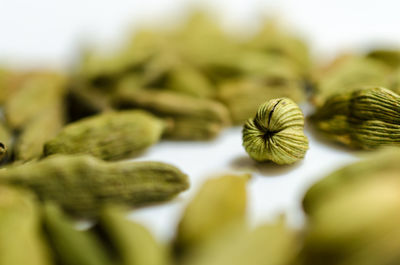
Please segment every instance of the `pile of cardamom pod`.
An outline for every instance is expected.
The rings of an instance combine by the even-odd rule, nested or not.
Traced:
[[[138,31],[118,50],[107,53],[86,49],[71,72],[38,69],[25,71],[4,67],[0,69],[0,164],[0,265],[101,265],[105,264],[138,265],[377,265],[400,264],[400,148],[400,115],[400,50],[374,50],[366,54],[346,54],[323,66],[313,63],[307,43],[270,20],[266,20],[258,32],[247,38],[226,33],[213,18],[202,12],[193,12],[185,23],[171,28],[149,28]],[[250,156],[259,163],[291,164],[303,158],[308,148],[308,140],[303,131],[305,122],[309,122],[322,137],[353,149],[373,150],[366,159],[338,170],[321,179],[306,192],[302,205],[308,220],[303,228],[294,229],[285,223],[285,218],[254,227],[248,222],[246,185],[251,179],[250,175],[225,175],[207,180],[187,205],[170,242],[158,242],[145,227],[127,219],[126,214],[131,208],[167,202],[189,188],[189,177],[173,165],[151,161],[129,161],[164,139],[184,141],[203,141],[212,139],[228,126],[243,125],[243,146]],[[297,104],[307,100],[315,107],[314,113],[306,120]],[[76,230],[75,217],[93,219],[94,225],[88,229]]]

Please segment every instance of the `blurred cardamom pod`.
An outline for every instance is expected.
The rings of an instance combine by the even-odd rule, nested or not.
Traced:
[[[61,130],[59,134],[45,144],[44,149],[44,155],[59,154],[89,154],[107,160],[115,160],[132,157],[142,152],[152,145],[158,142],[165,127],[163,121],[144,111],[137,110],[132,111],[108,112],[89,117],[75,122],[68,125]]]
[[[56,204],[50,203],[46,203],[43,209],[43,220],[45,229],[50,243],[56,255],[58,263],[56,264],[69,265],[109,265],[114,264],[111,259],[109,252],[108,254],[107,247],[90,231],[78,231],[72,222],[68,217],[64,215],[62,211]]]
[[[208,99],[198,98],[169,91],[143,90],[120,89],[115,98],[115,106],[122,109],[131,108],[137,108],[144,109],[153,113],[158,116],[171,119],[172,123],[165,133],[165,137],[184,140],[203,140],[215,137],[222,129],[230,124],[229,114],[226,108],[219,102]]]
[[[4,123],[0,122],[0,163],[3,161],[7,160],[7,158],[9,158],[12,151],[12,135],[10,131]]]
[[[278,98],[266,102],[260,106],[255,117],[247,121],[244,126],[242,131],[243,137],[243,146],[251,158],[258,162],[271,161],[278,164],[291,164],[303,158],[308,148],[308,140],[304,133],[304,118],[300,108],[291,100],[287,98]]]
[[[129,161],[115,162],[106,162],[87,155],[76,155],[72,156],[62,155],[54,155],[39,161],[34,161],[21,165],[10,166],[0,170],[0,182],[6,183],[31,189],[43,200],[55,201],[67,211],[78,216],[96,216],[100,207],[107,203],[116,203],[137,206],[166,201],[174,197],[189,186],[187,176],[174,166],[158,162],[133,162]]]
[[[400,50],[392,49],[374,49],[369,52],[366,56],[373,59],[377,60],[385,64],[393,69],[396,69],[400,67]]]
[[[179,223],[175,242],[175,246],[179,254],[185,254],[200,245],[204,244],[211,238],[222,231],[227,227],[233,224],[239,223],[244,226],[246,213],[247,201],[246,186],[249,175],[236,176],[232,175],[226,175],[213,179],[207,180],[202,186],[196,195],[187,206]]]
[[[383,87],[369,87],[334,95],[327,99],[324,105],[317,109],[315,113],[311,118],[317,129],[329,138],[333,140],[354,148],[358,148],[370,150],[383,146],[400,144],[400,96],[397,94]]]
[[[400,230],[398,226],[400,219],[398,215],[400,208],[400,179],[398,175],[400,162],[400,152],[397,148],[372,155],[367,159],[345,167],[330,174],[312,186],[304,197],[303,204],[308,216],[308,229],[306,230],[305,245],[300,256],[301,264],[332,265],[340,264],[353,265],[360,264],[371,265],[396,264],[400,262],[400,255],[398,251],[400,244]]]
[[[170,264],[166,249],[166,248],[156,241],[152,235],[146,228],[139,224],[127,219],[126,215],[127,211],[120,207],[112,206],[107,206],[101,211],[99,223],[100,229],[106,236],[109,242],[115,249],[120,261],[118,264],[125,265],[140,265],[144,264],[149,265],[166,265]]]
[[[48,247],[45,243],[44,238],[41,232],[40,213],[38,203],[35,196],[30,192],[9,187],[2,185],[0,188],[0,264],[5,265],[21,265],[25,264],[34,265],[48,265],[53,264],[51,256]]]

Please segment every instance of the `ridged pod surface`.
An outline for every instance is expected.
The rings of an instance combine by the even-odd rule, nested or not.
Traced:
[[[112,112],[100,114],[95,116],[86,118],[68,125],[54,138],[46,143],[44,147],[44,155],[59,154],[89,154],[107,160],[114,160],[132,157],[142,152],[152,145],[158,142],[165,127],[163,121],[144,111],[137,110],[132,111]]]
[[[58,202],[66,211],[79,216],[96,216],[100,207],[107,203],[113,203],[126,204],[130,206],[137,206],[169,200],[188,187],[188,177],[173,165],[157,162],[133,162],[129,161],[113,162],[106,162],[87,155],[55,155],[42,160],[30,162],[22,165],[12,166],[0,170],[0,181],[14,185],[33,189],[42,200],[48,200]]]
[[[371,87],[369,88],[363,88],[350,92],[340,94],[330,97],[322,107],[317,109],[312,119],[317,129],[329,138],[353,148],[372,150],[382,146],[393,145],[400,146],[400,96],[397,94],[385,88],[379,87]]]
[[[251,158],[259,162],[268,161],[272,161],[278,164],[291,164],[303,158],[308,148],[308,140],[303,131],[304,127],[304,117],[299,107],[291,100],[287,98],[279,98],[268,101],[260,106],[254,118],[247,121],[244,126],[242,131],[243,137],[243,146]]]

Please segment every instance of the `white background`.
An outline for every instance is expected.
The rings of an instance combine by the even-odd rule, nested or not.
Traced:
[[[323,1],[319,0],[289,0],[279,1],[243,0],[208,0],[196,1],[174,0],[135,0],[131,1],[81,0],[58,1],[50,0],[0,0],[0,63],[21,67],[32,67],[51,66],[65,68],[70,66],[82,46],[90,42],[102,47],[117,46],[127,33],[145,23],[157,24],[169,20],[178,20],[193,4],[200,3],[209,7],[217,14],[228,29],[255,29],[260,18],[266,14],[272,14],[277,16],[293,29],[301,33],[310,44],[316,57],[325,60],[344,50],[365,49],[377,44],[400,45],[400,18],[399,14],[400,2],[385,0],[376,1],[348,0]],[[241,128],[232,128],[225,131],[215,140],[208,142],[163,142],[150,149],[140,160],[157,160],[171,163],[179,167],[190,176],[191,188],[171,203],[137,210],[130,216],[149,227],[158,238],[166,240],[172,237],[181,212],[188,201],[206,178],[224,172],[253,172],[253,178],[249,184],[249,217],[253,225],[273,218],[280,213],[286,213],[291,224],[299,226],[305,221],[300,208],[300,200],[306,189],[317,179],[346,163],[356,160],[355,154],[343,149],[317,139],[307,125],[306,133],[310,141],[310,148],[304,160],[293,166],[280,167],[269,164],[263,165],[254,163],[248,158],[241,145]],[[306,114],[310,112],[308,105],[302,105]]]

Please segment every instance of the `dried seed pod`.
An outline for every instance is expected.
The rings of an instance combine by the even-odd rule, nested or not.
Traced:
[[[250,157],[259,162],[268,161],[272,161],[278,164],[291,164],[303,158],[308,148],[308,140],[303,131],[304,127],[304,117],[299,107],[291,100],[287,98],[280,98],[268,101],[260,106],[255,117],[247,121],[243,128],[243,146]]]
[[[6,103],[4,107],[4,113],[8,124],[10,128],[19,130],[39,115],[48,111],[56,106],[58,107],[62,103],[65,92],[65,78],[57,73],[45,72],[36,72],[38,73],[33,73],[23,79],[20,83],[20,87]]]
[[[163,121],[144,111],[138,110],[133,111],[109,112],[86,118],[67,125],[56,137],[46,143],[44,147],[44,155],[59,154],[89,154],[107,160],[114,160],[132,157],[142,152],[152,145],[158,142],[165,127]]]
[[[197,194],[189,204],[184,212],[178,227],[175,243],[176,247],[179,252],[186,252],[204,243],[215,235],[220,232],[233,223],[245,223],[246,208],[247,204],[246,186],[248,175],[237,176],[231,175],[227,175],[218,178],[207,180],[203,185]]]
[[[220,238],[203,247],[197,254],[189,259],[185,260],[184,265],[238,265],[249,264],[272,265],[284,265],[295,264],[295,258],[299,251],[300,241],[296,232],[288,227],[284,222],[262,225],[252,230],[234,234],[225,235],[225,238]]]
[[[46,203],[43,209],[43,222],[50,242],[60,264],[65,265],[109,265],[113,264],[110,257],[107,252],[107,249],[97,237],[89,231],[79,231],[75,228],[73,223],[62,213],[61,209],[56,206],[56,204]]]
[[[158,243],[146,228],[139,224],[127,219],[126,212],[122,208],[113,206],[108,206],[100,212],[100,223],[99,225],[101,230],[106,236],[109,242],[116,250],[117,254],[121,261],[119,264],[124,265],[139,265],[143,264],[150,265],[165,265],[170,264],[166,249],[162,245]]]
[[[308,215],[308,227],[305,239],[305,245],[300,256],[303,264],[329,265],[344,264],[352,265],[361,264],[371,265],[376,264],[399,264],[400,256],[398,250],[400,246],[400,230],[398,226],[400,219],[399,213],[400,207],[400,179],[398,174],[400,167],[400,153],[398,149],[375,154],[367,159],[345,167],[327,176],[316,184],[312,186],[305,196],[303,203]]]
[[[28,191],[20,190],[5,186],[0,186],[0,264],[9,265],[13,264],[48,265],[53,264],[48,248],[41,233],[40,215],[37,201],[34,195]]]
[[[203,99],[168,91],[144,90],[131,90],[125,89],[118,91],[115,101],[115,106],[119,108],[139,108],[148,110],[158,116],[169,118],[172,120],[172,125],[166,132],[166,137],[185,140],[200,140],[209,139],[216,136],[217,133],[230,123],[229,114],[227,110],[221,103],[208,99]]]
[[[353,148],[358,148],[370,150],[383,146],[400,144],[400,96],[393,92],[385,88],[379,87],[371,87],[369,88],[364,88],[330,97],[322,107],[318,108],[312,118],[316,128],[329,138]]]
[[[328,98],[334,95],[345,93],[367,86],[387,86],[389,82],[388,77],[390,70],[386,65],[378,61],[369,58],[353,56],[348,56],[336,63],[326,71],[322,75],[318,77],[315,94],[313,95],[312,102],[318,107],[322,106]]]
[[[90,156],[84,155],[69,156],[65,155],[54,155],[39,161],[34,161],[21,165],[12,166],[0,170],[0,181],[14,185],[29,188],[36,192],[41,199],[57,202],[69,212],[81,216],[95,216],[102,205],[108,203],[117,203],[137,206],[169,200],[188,187],[188,181],[187,176],[174,166],[157,162],[132,162],[128,161],[116,162],[106,162]]]

